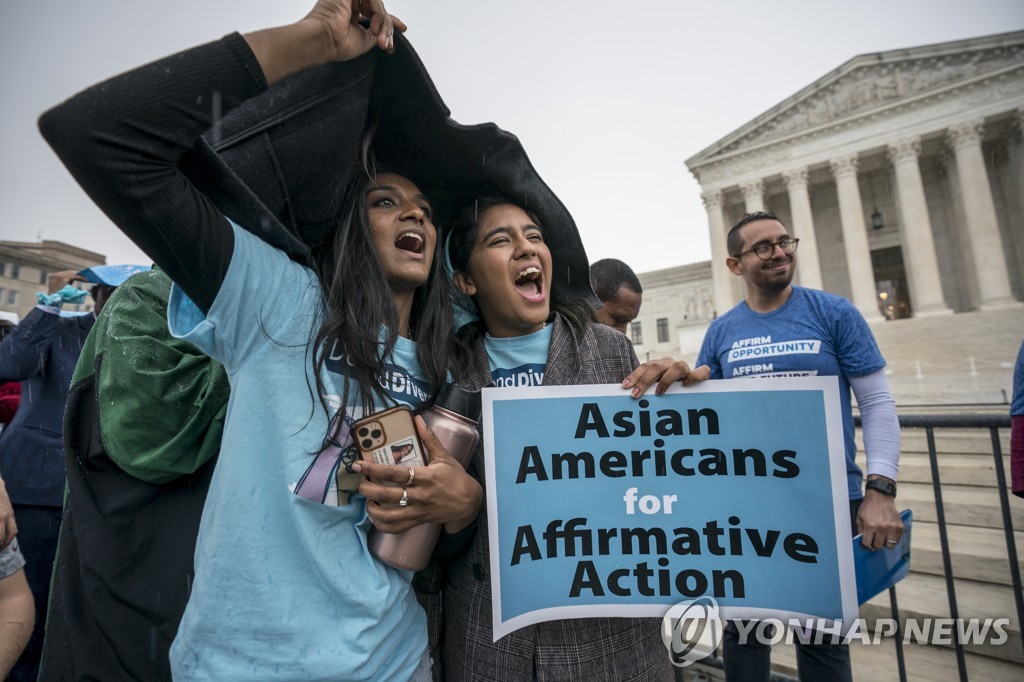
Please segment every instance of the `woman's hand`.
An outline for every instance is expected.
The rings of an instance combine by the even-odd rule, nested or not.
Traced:
[[[319,0],[305,19],[320,22],[327,33],[333,54],[328,61],[347,61],[368,52],[374,45],[390,53],[394,50],[394,30],[405,31],[407,27],[401,20],[387,13],[382,0]],[[364,28],[359,22],[369,20],[369,28]]]
[[[394,30],[404,32],[407,27],[401,20],[388,14],[382,0],[318,0],[313,9],[302,20],[290,25],[248,33],[244,37],[260,64],[269,85],[295,73],[330,62],[351,60],[368,52],[375,46],[390,53],[394,51]],[[361,21],[369,21],[369,28],[363,28]]]
[[[409,467],[374,464],[361,459],[352,466],[365,475],[358,489],[367,499],[367,509],[375,527],[382,532],[396,533],[426,522],[443,523],[447,533],[456,533],[468,527],[475,519],[482,503],[483,491],[479,483],[448,453],[420,416],[416,416],[415,421],[420,440],[427,451],[429,465],[415,468],[411,481]],[[407,506],[398,506],[404,490],[406,494]],[[385,481],[397,485],[384,485]]]
[[[667,357],[646,362],[642,364],[628,376],[621,384],[624,389],[631,389],[631,394],[635,399],[644,394],[651,385],[657,383],[655,394],[661,396],[675,381],[681,381],[684,386],[689,386],[695,383],[707,380],[710,376],[710,370],[708,366],[704,365],[692,370],[686,362]]]

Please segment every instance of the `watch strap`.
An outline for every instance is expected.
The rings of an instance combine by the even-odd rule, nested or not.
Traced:
[[[897,490],[896,484],[886,479],[876,478],[867,480],[865,484],[865,488],[874,490],[895,498]]]

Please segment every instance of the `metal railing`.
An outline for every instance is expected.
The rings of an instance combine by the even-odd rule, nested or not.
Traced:
[[[923,429],[926,435],[944,575],[951,618],[955,621],[959,618],[956,590],[942,492],[942,484],[935,438],[935,429],[987,429],[990,433],[997,491],[999,500],[1009,565],[1012,590],[1017,614],[1018,626],[1024,625],[1024,596],[1012,521],[1009,496],[999,431],[1011,427],[1009,415],[955,414],[932,414],[928,415],[903,415],[899,417],[901,429]],[[963,644],[958,637],[952,637],[960,681],[966,682],[968,678],[965,655]],[[903,657],[901,632],[896,632],[897,655],[901,682],[906,680],[905,665]],[[901,623],[894,587],[890,592],[893,616],[897,623]]]
[[[943,498],[938,452],[935,441],[935,429],[986,429],[990,432],[994,460],[996,481],[1010,571],[1010,576],[1019,627],[1024,627],[1024,597],[1010,508],[1010,502],[999,429],[1009,429],[1011,421],[1008,415],[990,414],[925,414],[925,415],[899,415],[901,429],[923,429],[926,435],[933,490],[944,575],[951,619],[959,619],[959,613]],[[906,663],[904,655],[902,625],[895,587],[889,589],[891,613],[897,627],[894,637],[899,678],[903,682],[907,679]],[[968,678],[964,648],[958,637],[952,637],[960,681],[967,682]],[[720,657],[714,656],[700,661],[704,665],[722,670],[723,662]],[[795,678],[772,671],[771,682],[795,682]],[[861,421],[859,415],[855,419],[856,426],[860,429]]]

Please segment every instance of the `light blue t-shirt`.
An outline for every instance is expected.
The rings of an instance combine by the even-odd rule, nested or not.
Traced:
[[[863,376],[883,369],[885,363],[870,329],[860,312],[846,299],[833,294],[794,286],[789,301],[770,313],[757,313],[742,302],[711,323],[703,342],[696,365],[708,364],[712,378],[838,376],[842,412],[849,495],[851,500],[862,499],[862,472],[855,462],[856,448],[849,377]]]
[[[326,439],[330,417],[310,391],[315,384],[308,341],[324,299],[313,272],[236,226],[232,261],[218,295],[206,317],[175,287],[172,291],[168,314],[172,333],[193,342],[226,367],[232,388],[220,454],[204,509],[195,554],[195,583],[170,655],[175,680],[407,680],[427,645],[425,617],[410,587],[412,573],[388,567],[372,558],[367,549],[367,533],[371,526],[361,495],[340,506],[310,500],[292,493]],[[408,386],[422,380],[412,344],[403,342],[387,381],[400,395],[417,396]],[[324,374],[325,385],[340,397],[344,378],[329,367]]]
[[[497,387],[519,387],[538,386],[542,384],[548,358],[548,354],[553,326],[547,325],[539,331],[523,336],[498,338],[486,336],[484,341],[493,381]]]

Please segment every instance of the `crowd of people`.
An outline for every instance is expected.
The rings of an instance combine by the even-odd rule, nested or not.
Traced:
[[[528,362],[559,383],[617,382],[636,395],[700,377],[683,362],[666,359],[640,365],[626,338],[592,321],[587,261],[572,218],[531,168],[517,141],[506,142],[515,158],[506,168],[466,161],[455,173],[443,164],[460,127],[446,123],[438,149],[414,149],[402,135],[405,113],[389,106],[386,95],[412,101],[426,74],[388,73],[386,52],[422,68],[400,33],[405,27],[378,3],[321,1],[296,24],[222,39],[118,76],[57,106],[39,120],[44,136],[88,194],[158,265],[117,291],[60,383],[65,387],[60,466],[67,469],[67,501],[54,506],[61,547],[49,605],[36,608],[47,624],[38,679],[94,678],[427,679],[444,671],[454,679],[495,679],[510,675],[562,676],[565,669],[607,670],[618,649],[566,664],[564,654],[526,651],[501,674],[494,667],[502,655],[438,658],[432,672],[427,622],[437,618],[454,644],[449,594],[413,591],[411,574],[378,563],[365,549],[369,523],[393,533],[423,522],[442,523],[451,563],[432,567],[455,577],[462,558],[486,550],[486,531],[478,519],[483,497],[482,459],[463,470],[419,423],[431,462],[414,470],[353,462],[348,427],[361,416],[399,402],[419,409],[449,379],[474,389],[489,383],[493,374]],[[261,127],[281,90],[319,97],[313,82],[325,75],[358,104],[336,130],[330,196],[321,198],[319,215],[301,200],[310,190],[305,169],[281,171],[289,203],[276,205],[252,176],[276,171],[240,166],[230,153],[202,144],[211,122],[209,94],[217,92],[226,127]],[[672,676],[655,626],[629,624],[621,631],[659,652],[645,667]],[[304,486],[325,455],[334,474],[316,497]],[[490,590],[475,591],[472,623],[485,622]],[[455,327],[457,288],[476,321]],[[358,89],[366,70],[383,82],[367,92]],[[439,228],[465,206],[464,227]],[[298,153],[282,135],[276,154]],[[500,342],[530,339],[523,352]],[[482,205],[484,194],[502,195],[494,207]],[[444,103],[423,99],[427,115]],[[304,146],[331,146],[308,135]],[[529,218],[516,202],[538,208]],[[597,643],[619,640],[604,631]]]
[[[589,265],[573,218],[533,168],[516,138],[495,127],[454,124],[395,17],[377,0],[318,0],[308,15],[290,25],[222,38],[124,73],[74,96],[41,116],[41,133],[88,195],[157,265],[114,282],[90,272],[52,274],[49,293],[0,347],[0,380],[33,394],[0,437],[0,672],[18,680],[110,679],[453,680],[674,679],[657,619],[603,618],[548,621],[493,640],[483,448],[463,469],[419,418],[416,425],[430,462],[416,469],[357,461],[349,430],[360,417],[397,404],[422,410],[448,381],[471,390],[537,375],[548,385],[619,383],[632,397],[733,374],[726,349],[739,338],[820,338],[821,356],[796,358],[788,371],[839,376],[841,383],[852,524],[872,549],[894,545],[903,531],[893,503],[900,437],[879,351],[864,320],[845,299],[792,285],[797,241],[770,212],[746,216],[729,233],[729,268],[747,284],[746,300],[713,322],[695,367],[671,357],[640,363],[625,333],[643,301],[639,279],[624,263],[610,259]],[[366,549],[369,528],[396,533],[425,522],[442,525],[441,538],[429,567],[415,575],[383,564]],[[767,652],[744,650],[726,636],[726,666],[739,679],[767,678]],[[849,680],[849,653],[803,646],[801,668]],[[60,291],[92,276],[95,314],[60,315]],[[854,462],[851,390],[864,418],[867,479]]]

